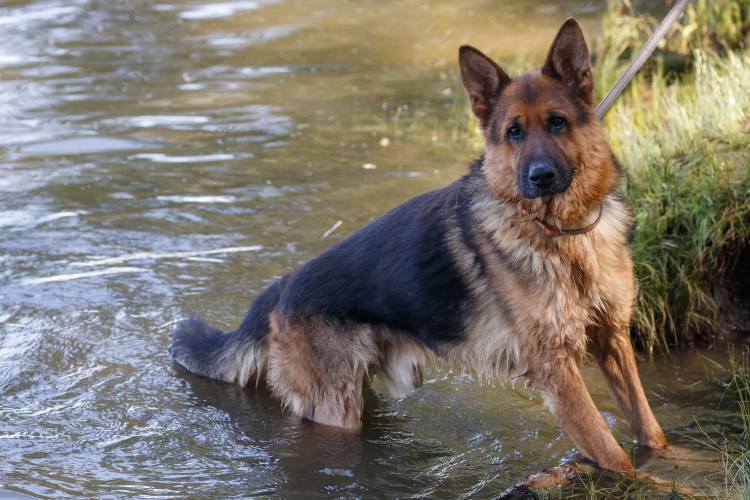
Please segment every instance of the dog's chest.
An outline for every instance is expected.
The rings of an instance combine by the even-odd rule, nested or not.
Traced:
[[[517,260],[516,268],[529,270],[531,275],[522,282],[523,296],[527,303],[526,311],[531,310],[531,314],[516,317],[516,322],[525,336],[531,334],[534,340],[552,349],[561,349],[582,355],[587,346],[586,327],[598,323],[609,314],[610,305],[622,300],[627,301],[629,297],[616,297],[619,288],[613,284],[615,278],[608,268],[607,255],[614,253],[608,248],[594,248],[587,236],[575,242],[557,242],[546,252],[528,251],[524,252],[525,257]]]

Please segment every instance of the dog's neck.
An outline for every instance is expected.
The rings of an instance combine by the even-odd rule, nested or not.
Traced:
[[[573,235],[584,234],[592,230],[601,220],[604,207],[602,203],[599,207],[592,210],[584,217],[570,224],[564,224],[560,223],[556,224],[535,217],[534,221],[544,232],[547,236],[555,237],[563,235]]]

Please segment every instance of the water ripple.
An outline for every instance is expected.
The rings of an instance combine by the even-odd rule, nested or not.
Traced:
[[[154,162],[169,163],[186,163],[209,162],[222,161],[235,159],[235,155],[231,154],[215,154],[186,156],[173,156],[165,154],[155,153],[145,153],[128,156],[128,159],[147,159]]]
[[[113,267],[111,268],[95,271],[80,273],[58,275],[40,278],[32,278],[23,280],[21,283],[27,285],[37,284],[51,282],[61,282],[91,277],[115,274],[130,273],[136,273],[149,272],[148,269],[132,267]]]
[[[222,254],[242,252],[255,252],[261,250],[263,246],[257,245],[252,246],[240,247],[232,247],[208,250],[194,251],[170,252],[141,252],[123,255],[118,257],[100,259],[81,262],[74,262],[70,264],[73,266],[88,267],[92,266],[107,265],[126,262],[134,260],[152,260],[170,258],[175,258],[192,257],[206,255]]]

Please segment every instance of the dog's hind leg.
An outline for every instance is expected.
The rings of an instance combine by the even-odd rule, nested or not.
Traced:
[[[529,372],[529,376],[533,381],[535,386],[541,391],[547,405],[580,452],[603,468],[614,471],[629,473],[633,470],[628,456],[616,441],[609,428],[597,409],[587,390],[577,365],[573,359],[562,359],[556,367],[542,373]]]
[[[270,318],[268,381],[273,390],[297,415],[322,424],[352,429],[360,429],[363,406],[362,389],[367,369],[377,360],[377,348],[372,329],[363,325],[347,324],[337,319],[318,316],[306,317],[296,315],[286,318],[276,311]]]
[[[589,331],[589,336],[592,340],[592,352],[605,378],[610,395],[627,420],[631,429],[639,443],[652,448],[658,448],[667,445],[667,441],[648,404],[638,374],[633,350],[624,328],[610,325],[606,325]]]

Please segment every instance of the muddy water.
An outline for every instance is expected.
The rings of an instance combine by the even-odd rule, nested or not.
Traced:
[[[563,18],[578,16],[589,38],[595,37],[605,2],[373,1],[197,1],[14,0],[0,6],[0,340],[0,498],[243,498],[247,497],[440,498],[490,498],[529,473],[579,456],[535,394],[522,387],[481,386],[469,375],[431,367],[423,390],[401,401],[393,400],[377,382],[366,394],[368,409],[362,434],[324,434],[286,414],[265,390],[245,390],[191,376],[167,358],[168,334],[182,315],[195,311],[222,329],[234,328],[251,299],[270,282],[396,204],[458,178],[475,152],[470,144],[454,140],[457,94],[455,55],[459,43],[471,43],[511,62],[517,53],[539,58]],[[731,405],[704,377],[704,355],[721,360],[721,353],[693,351],[639,365],[654,409],[670,440],[700,451],[698,422],[713,436],[738,424]],[[716,463],[684,465],[642,457],[637,462],[657,477],[703,486],[718,480]],[[606,394],[594,366],[584,370],[594,398],[622,444],[633,440]]]

